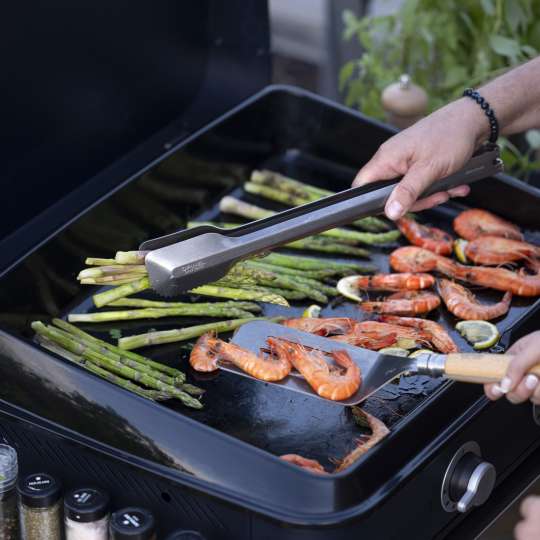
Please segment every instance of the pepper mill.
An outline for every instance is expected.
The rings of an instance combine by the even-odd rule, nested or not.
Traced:
[[[409,75],[403,73],[398,81],[391,84],[384,89],[381,95],[381,103],[386,112],[388,122],[400,129],[408,128],[427,113],[428,97],[424,89],[412,82]]]

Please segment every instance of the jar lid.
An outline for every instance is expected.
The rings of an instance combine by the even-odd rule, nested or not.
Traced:
[[[175,532],[168,536],[167,536],[166,540],[205,540],[201,533],[191,530],[181,530]]]
[[[46,473],[34,473],[19,479],[18,486],[18,490],[22,503],[27,506],[35,508],[46,508],[52,506],[60,499],[61,493],[61,485],[59,481],[52,476]]]
[[[18,459],[16,450],[9,445],[1,444],[0,447],[0,494],[10,490],[16,482],[18,471]]]
[[[151,538],[155,531],[155,521],[153,515],[146,509],[134,507],[129,507],[116,512],[112,514],[110,524],[110,529],[112,536],[115,540],[147,540]]]
[[[64,503],[65,517],[74,521],[85,523],[97,521],[108,515],[110,498],[107,493],[97,488],[88,487],[86,488],[79,488],[71,491],[65,496]]]

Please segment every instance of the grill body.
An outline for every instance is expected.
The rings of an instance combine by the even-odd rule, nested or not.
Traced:
[[[308,448],[329,458],[332,454],[320,441],[346,446],[350,433],[333,431],[351,421],[340,408],[329,403],[320,409],[323,421],[313,420],[314,400],[302,397],[290,402],[287,394],[225,377],[207,383],[209,406],[201,417],[183,409],[151,403],[93,377],[32,343],[27,323],[51,307],[37,288],[30,269],[39,260],[62,260],[61,277],[70,280],[81,265],[81,253],[66,254],[86,238],[80,231],[111,223],[109,230],[123,231],[116,218],[127,199],[150,179],[169,186],[185,187],[183,197],[166,201],[177,218],[215,219],[218,215],[216,201],[242,181],[251,168],[266,166],[330,189],[345,189],[356,171],[392,133],[392,129],[296,88],[270,87],[146,164],[132,176],[119,174],[116,187],[95,205],[100,189],[85,198],[75,191],[58,207],[40,217],[42,224],[64,222],[46,239],[38,222],[23,231],[38,249],[6,268],[0,279],[1,302],[10,316],[2,324],[0,347],[3,409],[0,426],[3,437],[18,447],[25,469],[47,464],[70,486],[93,478],[112,493],[116,505],[145,504],[158,515],[163,533],[181,526],[199,529],[210,538],[353,538],[362,533],[366,538],[398,538],[408,529],[415,538],[431,538],[448,533],[463,517],[443,511],[438,496],[447,465],[458,448],[469,440],[479,444],[483,457],[497,467],[497,492],[504,493],[504,481],[538,449],[539,438],[529,405],[513,407],[504,402],[487,403],[479,387],[412,379],[409,387],[398,388],[396,397],[386,397],[388,411],[372,402],[367,409],[386,419],[393,433],[356,465],[339,474],[326,477],[312,475],[275,459],[280,450]],[[539,191],[502,174],[476,183],[464,205],[487,208],[521,225],[532,240],[537,239]],[[540,301],[519,301],[501,324],[503,348],[538,325]],[[74,294],[57,292],[56,303],[60,312],[89,309],[88,290]],[[142,209],[127,212],[148,238],[162,231]],[[460,207],[449,205],[426,214],[434,225],[447,226]],[[214,175],[231,179],[226,185],[197,178],[192,162],[212,164]],[[114,249],[133,249],[134,238],[114,238]],[[224,160],[237,166],[217,175],[215,167]],[[285,421],[286,431],[281,433],[271,420]],[[386,254],[380,253],[373,258],[382,264]],[[178,361],[176,348],[172,348],[171,362]],[[125,233],[133,234],[134,226],[126,226]],[[70,222],[75,207],[81,213]],[[316,431],[321,426],[330,426],[326,432]]]

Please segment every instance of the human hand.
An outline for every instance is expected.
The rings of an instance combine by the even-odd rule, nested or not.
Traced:
[[[463,98],[436,111],[383,143],[373,157],[358,173],[352,186],[360,186],[377,181],[403,177],[392,193],[386,205],[385,214],[392,220],[398,219],[410,210],[417,211],[444,203],[451,197],[466,196],[469,191],[468,186],[460,186],[447,191],[436,193],[417,202],[418,197],[430,184],[459,170],[471,157],[478,144],[487,133],[487,123],[482,110],[471,100]]]
[[[525,375],[533,366],[540,363],[540,331],[536,331],[518,340],[513,346],[508,349],[507,353],[515,356],[509,367],[505,378],[498,384],[491,384],[485,385],[485,392],[487,397],[492,400],[496,400],[504,394],[510,402],[516,404],[521,403],[529,399],[536,404],[540,404],[540,387],[538,384],[539,380],[537,376],[532,374]]]
[[[523,518],[516,526],[514,529],[514,536],[515,540],[538,540],[540,537],[540,496],[529,496],[524,499],[520,508],[520,512]]]

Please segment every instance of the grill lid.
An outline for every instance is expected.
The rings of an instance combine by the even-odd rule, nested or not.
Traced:
[[[3,10],[0,37],[0,59],[7,82],[0,89],[0,109],[5,137],[0,146],[1,177],[0,187],[15,204],[5,205],[0,218],[0,241],[53,203],[150,139],[154,142],[146,161],[157,157],[165,148],[229,109],[269,82],[268,23],[266,2],[203,0],[192,2],[157,0],[153,2],[134,2],[127,0],[73,3],[66,0],[54,0],[46,3],[32,0],[24,3],[12,3]],[[126,178],[127,169],[100,183],[108,190]]]

